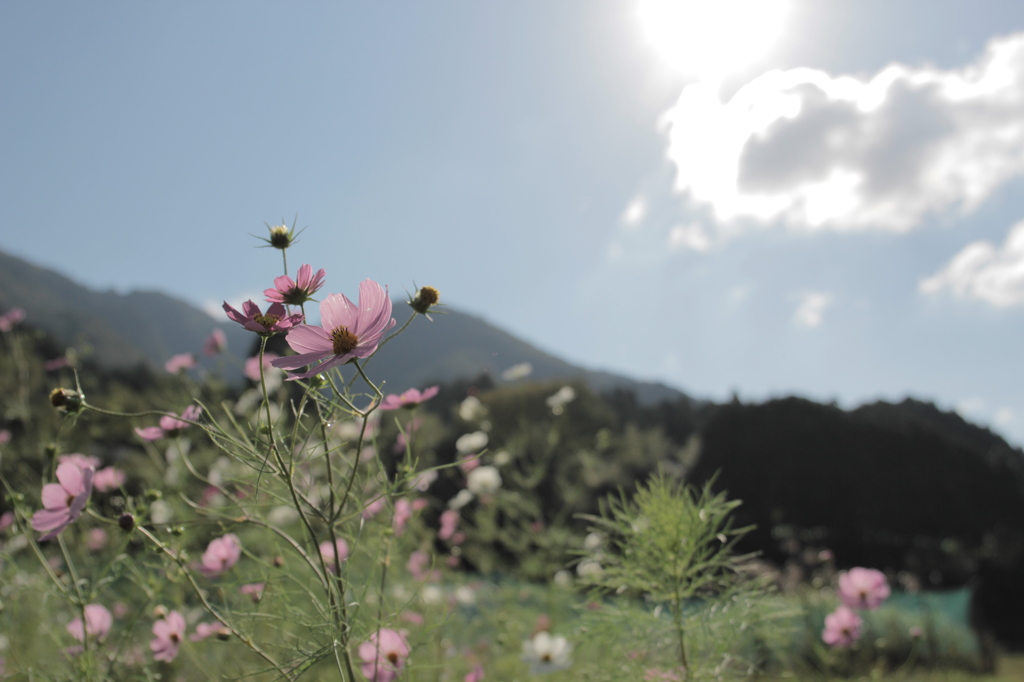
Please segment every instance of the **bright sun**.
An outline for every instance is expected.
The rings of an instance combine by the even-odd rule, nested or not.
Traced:
[[[749,64],[762,55],[779,36],[788,6],[788,0],[640,0],[639,9],[641,22],[645,33],[659,54],[681,72],[709,80],[716,80]]]

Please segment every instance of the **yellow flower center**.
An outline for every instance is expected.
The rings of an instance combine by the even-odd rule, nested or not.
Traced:
[[[422,302],[427,305],[433,305],[437,303],[439,299],[439,292],[435,287],[425,286],[419,290],[419,297]]]
[[[281,318],[280,316],[265,314],[260,314],[253,317],[257,323],[269,329],[275,325]]]
[[[348,353],[355,349],[358,344],[358,338],[349,331],[347,327],[339,326],[331,332],[334,355],[343,355]]]

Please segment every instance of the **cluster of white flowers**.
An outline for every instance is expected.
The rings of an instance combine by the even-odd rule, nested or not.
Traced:
[[[488,495],[496,493],[501,486],[502,480],[500,473],[496,467],[492,466],[481,466],[470,471],[467,477],[467,488],[473,495]]]

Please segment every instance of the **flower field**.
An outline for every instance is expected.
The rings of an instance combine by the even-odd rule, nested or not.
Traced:
[[[396,306],[386,286],[365,278],[355,300],[323,289],[351,287],[306,263],[289,277],[286,254],[296,230],[276,225],[264,241],[281,255],[283,269],[261,303],[223,304],[227,318],[252,332],[252,353],[244,360],[245,388],[234,387],[219,374],[198,370],[188,348],[169,359],[163,376],[112,376],[70,354],[46,358],[46,342],[30,329],[31,313],[12,308],[1,317],[5,428],[0,432],[0,601],[0,678],[16,680],[527,680],[666,680],[881,678],[947,680],[990,672],[988,643],[969,624],[969,590],[924,593],[873,567],[839,567],[828,547],[801,546],[804,570],[797,581],[741,547],[751,528],[737,525],[733,513],[742,503],[712,485],[688,485],[680,456],[666,454],[655,434],[598,427],[604,404],[583,385],[523,384],[499,391],[464,385],[383,388],[374,382],[372,358],[411,324],[444,324],[440,292],[424,286]],[[200,351],[211,358],[225,353],[224,334],[213,333]],[[1019,679],[1021,659],[1006,659],[1001,679]],[[319,325],[306,322],[319,297]]]

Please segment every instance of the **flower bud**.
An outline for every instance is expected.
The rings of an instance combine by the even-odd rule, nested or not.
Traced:
[[[268,240],[269,244],[273,247],[282,250],[286,249],[293,243],[295,235],[286,225],[277,225],[269,228],[270,232],[270,236]]]
[[[439,300],[439,292],[435,287],[425,286],[420,288],[409,304],[417,313],[426,314],[432,306],[437,304]]]
[[[118,517],[118,524],[121,529],[126,532],[129,532],[133,530],[135,523],[134,517],[131,513],[125,512]]]
[[[71,414],[81,411],[84,403],[84,396],[77,391],[65,388],[54,388],[49,397],[52,406],[60,411]]]

